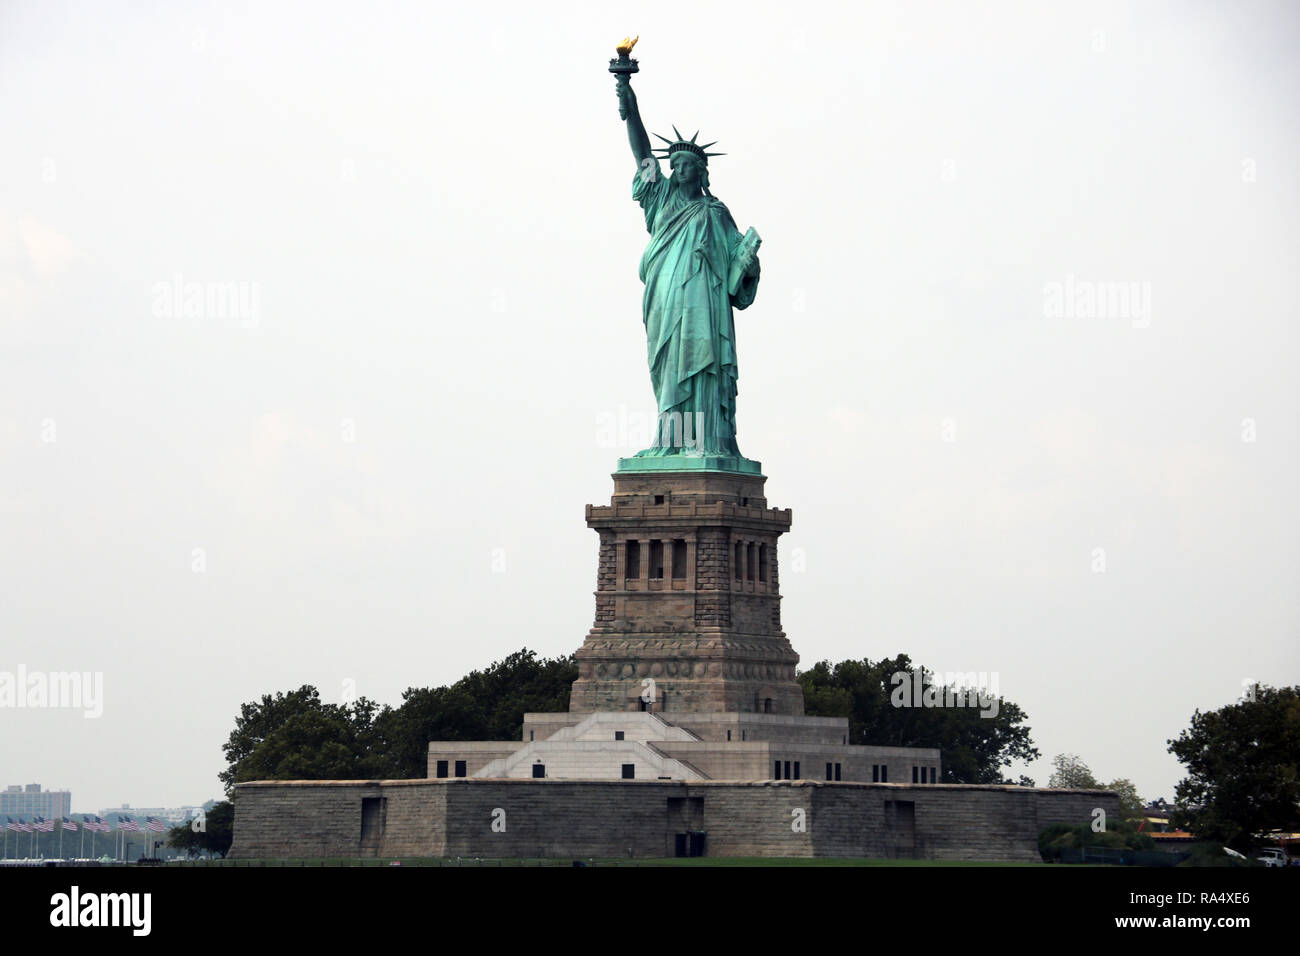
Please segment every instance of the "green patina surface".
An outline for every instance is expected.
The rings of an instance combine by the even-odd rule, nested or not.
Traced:
[[[646,456],[642,457],[619,458],[617,473],[711,472],[734,473],[761,476],[761,462],[735,456],[716,456],[667,455],[659,457]]]
[[[747,308],[755,299],[760,273],[757,232],[740,233],[727,207],[710,192],[708,170],[709,144],[697,144],[698,132],[688,140],[675,129],[676,140],[660,137],[668,146],[653,150],[629,78],[636,68],[621,49],[619,61],[612,64],[620,108],[637,168],[632,178],[632,198],[641,206],[649,240],[641,259],[639,274],[644,286],[642,316],[647,338],[647,358],[662,428],[651,447],[636,453],[637,460],[668,459],[671,466],[634,466],[621,459],[618,471],[714,470],[758,475],[758,464],[743,457],[736,439],[736,404],[738,373],[734,312]],[[663,152],[672,173],[666,177],[654,152]]]

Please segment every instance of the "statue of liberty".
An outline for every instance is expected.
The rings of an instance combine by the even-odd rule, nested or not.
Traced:
[[[626,56],[635,41],[624,41],[609,69],[616,74],[616,90],[636,165],[631,196],[641,205],[650,239],[640,261],[640,277],[644,283],[643,318],[647,336],[648,360],[659,416],[656,441],[635,457],[708,456],[740,459],[731,466],[749,470],[757,465],[744,460],[737,445],[735,420],[738,370],[732,309],[743,310],[754,301],[759,278],[758,238],[752,229],[742,237],[725,205],[709,192],[708,157],[722,154],[705,152],[712,143],[697,146],[698,132],[688,141],[674,127],[675,141],[657,135],[668,146],[652,149],[630,82],[637,63]],[[672,176],[663,177],[656,151],[667,158]]]

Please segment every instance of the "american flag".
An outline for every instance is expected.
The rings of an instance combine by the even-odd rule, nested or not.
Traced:
[[[159,820],[151,816],[146,817],[146,829],[152,832],[164,832],[167,828],[166,824]]]
[[[139,825],[128,816],[124,818],[119,815],[117,829],[121,831],[135,832],[139,830]]]
[[[100,832],[106,833],[111,832],[111,825],[106,821],[96,815],[94,818],[94,828]]]
[[[69,818],[65,816],[61,818],[61,826],[63,830],[77,831],[77,824],[69,819]]]
[[[45,819],[38,816],[34,824],[35,829],[41,832],[53,832],[54,828],[54,821]]]

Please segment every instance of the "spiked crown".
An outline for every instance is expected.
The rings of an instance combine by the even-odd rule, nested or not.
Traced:
[[[674,125],[673,128],[677,138],[676,142],[656,133],[654,135],[669,145],[665,147],[655,147],[654,152],[662,153],[664,157],[671,159],[672,154],[685,151],[697,155],[707,166],[707,158],[711,156],[725,155],[725,153],[714,153],[706,152],[707,147],[715,145],[716,141],[701,145],[697,145],[698,129],[688,142]]]

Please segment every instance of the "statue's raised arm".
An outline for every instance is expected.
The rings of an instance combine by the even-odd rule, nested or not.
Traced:
[[[619,116],[626,122],[630,146],[639,169],[644,168],[647,160],[651,160],[653,156],[648,134],[640,116],[635,94],[630,83],[630,76],[638,70],[637,61],[628,56],[639,38],[626,39],[616,47],[618,58],[611,60],[610,71],[616,76],[616,91],[619,101]]]
[[[620,116],[625,118],[629,141],[634,157],[639,167],[643,167],[652,156],[651,146],[648,134],[639,114],[636,97],[629,80],[626,76],[621,76],[616,81],[620,104]]]

